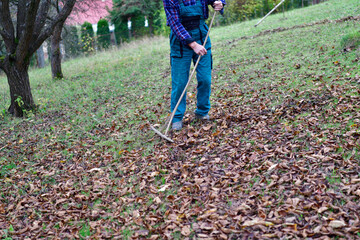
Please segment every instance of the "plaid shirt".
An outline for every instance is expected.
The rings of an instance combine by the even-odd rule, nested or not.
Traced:
[[[180,21],[180,6],[179,1],[183,1],[184,5],[187,6],[195,5],[197,0],[163,0],[163,3],[167,19],[167,24],[175,34],[180,41],[185,45],[186,45],[194,41],[194,40],[186,30]],[[201,0],[202,6],[203,6],[203,10],[204,18],[207,19],[209,15],[209,12],[208,5],[212,5],[215,1],[216,0]],[[224,6],[226,4],[225,0],[221,0]]]

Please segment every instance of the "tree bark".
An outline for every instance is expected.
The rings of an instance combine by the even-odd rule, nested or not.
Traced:
[[[51,1],[47,0],[20,0],[16,1],[4,0],[0,0],[0,34],[6,49],[6,53],[0,59],[0,68],[6,73],[10,90],[11,102],[8,111],[19,118],[24,115],[25,110],[31,110],[35,108],[30,86],[28,71],[30,58],[43,43],[47,39],[54,33],[55,27],[61,23],[61,28],[74,6],[76,0],[68,0],[64,1],[63,7],[56,15],[54,11],[49,11],[50,7]],[[58,47],[58,52],[60,55],[60,50]]]
[[[24,114],[24,110],[31,110],[35,109],[35,106],[31,92],[29,77],[28,72],[28,68],[29,64],[25,64],[21,65],[12,63],[10,63],[8,67],[4,69],[7,76],[10,92],[11,104],[8,110],[10,114],[11,114],[17,117],[22,117]]]
[[[44,56],[43,45],[36,51],[37,63],[38,68],[44,68],[45,66],[45,60]]]
[[[51,62],[52,78],[55,79],[62,79],[63,75],[61,65],[61,51],[60,46],[61,38],[61,34],[63,26],[63,23],[59,23],[55,28],[51,37]]]
[[[151,14],[148,18],[148,22],[149,30],[150,37],[153,37],[154,33],[154,28],[153,26],[154,22],[154,18]]]

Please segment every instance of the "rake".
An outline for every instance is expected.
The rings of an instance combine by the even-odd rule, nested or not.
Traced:
[[[172,139],[167,136],[168,130],[169,132],[170,126],[171,124],[177,109],[180,104],[181,101],[186,92],[186,91],[195,72],[199,63],[201,57],[200,54],[197,60],[186,85],[175,107],[170,116],[169,123],[168,121],[167,126],[164,134],[163,134],[154,127],[155,126],[150,125],[150,128],[161,137],[165,139],[170,142],[174,142]],[[215,10],[211,20],[208,32],[207,33],[205,40],[203,44],[203,48],[206,45],[213,22],[215,18],[217,10],[216,12]]]
[[[283,0],[278,4],[267,14],[256,24],[255,23],[255,27],[256,27],[266,18],[274,11],[286,0]]]

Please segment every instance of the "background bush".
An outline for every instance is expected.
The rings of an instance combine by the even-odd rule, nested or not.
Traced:
[[[97,42],[98,48],[103,49],[108,49],[111,43],[111,38],[108,21],[104,19],[100,19],[97,24]]]
[[[88,22],[85,22],[81,27],[81,41],[82,51],[85,53],[91,53],[95,50],[94,47],[94,32],[92,26],[92,24]]]
[[[65,26],[63,30],[62,35],[63,42],[65,49],[65,58],[71,58],[79,56],[79,55],[81,52],[81,48],[79,40],[78,28],[75,26]]]

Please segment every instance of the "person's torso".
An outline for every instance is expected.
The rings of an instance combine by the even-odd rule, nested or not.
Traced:
[[[182,19],[187,17],[198,16],[203,19],[204,17],[204,7],[202,3],[202,0],[177,0],[179,1],[179,5],[180,17]]]
[[[178,0],[179,6],[179,13],[180,21],[186,30],[194,40],[200,44],[203,44],[205,38],[208,30],[208,27],[205,22],[204,15],[204,11],[203,0]],[[171,56],[174,57],[182,57],[182,53],[184,49],[193,50],[188,46],[184,46],[176,37],[172,30],[170,34]],[[211,47],[210,38],[205,46],[209,50]]]

